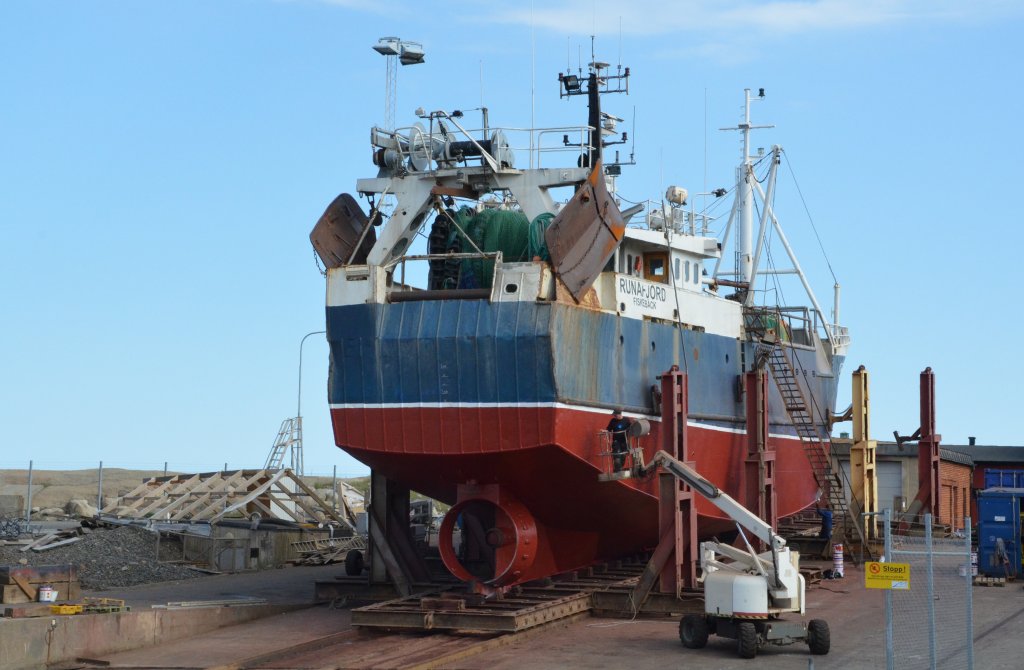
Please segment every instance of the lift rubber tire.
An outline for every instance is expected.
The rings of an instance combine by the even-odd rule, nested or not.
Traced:
[[[811,654],[820,655],[828,654],[830,647],[830,632],[829,627],[826,621],[819,619],[815,619],[808,622],[807,633],[807,641]]]
[[[345,568],[347,576],[358,576],[363,573],[364,565],[364,560],[362,552],[357,549],[352,549],[347,553],[345,561]]]
[[[737,650],[739,657],[747,659],[756,657],[758,644],[757,639],[757,632],[754,624],[750,622],[742,622],[737,625]]]
[[[679,627],[679,636],[682,643],[685,647],[692,649],[699,649],[705,647],[707,643],[709,635],[709,628],[705,615],[689,614],[682,617]]]

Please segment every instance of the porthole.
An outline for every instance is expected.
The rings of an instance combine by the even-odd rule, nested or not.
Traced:
[[[619,341],[620,345],[624,344],[624,336],[622,335],[619,336]]]
[[[517,292],[519,287],[517,283],[507,283],[504,288],[504,292],[507,294],[513,294]]]

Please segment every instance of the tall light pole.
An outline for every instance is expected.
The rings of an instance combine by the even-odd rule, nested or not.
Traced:
[[[297,413],[296,416],[301,422],[301,406],[302,384],[302,367],[303,347],[305,342],[308,337],[319,334],[326,334],[326,331],[314,331],[309,333],[308,333],[301,339],[300,344],[298,375]]]
[[[302,381],[302,365],[303,349],[305,341],[311,336],[326,333],[326,331],[312,331],[304,336],[300,342],[298,373],[297,411],[295,423],[296,438],[293,442],[292,447],[292,466],[294,471],[301,476],[304,474],[303,441],[301,403]]]
[[[425,55],[422,44],[418,42],[400,40],[398,37],[382,37],[372,48],[386,58],[387,65],[386,74],[385,107],[385,130],[395,130],[395,111],[397,92],[397,66],[399,62],[403,65],[410,65],[424,63]]]

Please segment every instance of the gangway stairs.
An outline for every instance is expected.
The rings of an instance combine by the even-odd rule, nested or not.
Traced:
[[[304,474],[302,451],[302,437],[301,416],[283,420],[266,462],[264,469],[280,469],[285,467],[285,459],[290,455],[290,467],[292,471],[300,475]]]
[[[837,473],[832,467],[831,459],[832,445],[830,434],[820,428],[822,422],[815,421],[814,410],[809,406],[792,361],[786,352],[787,347],[776,343],[762,342],[757,351],[768,363],[786,411],[795,429],[810,463],[817,483],[833,512],[835,528],[839,539],[853,556],[855,546],[867,549],[857,509],[852,514],[844,494],[843,474],[841,470]]]

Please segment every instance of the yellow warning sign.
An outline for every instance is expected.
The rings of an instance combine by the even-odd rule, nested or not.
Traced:
[[[865,588],[901,590],[910,590],[910,565],[905,563],[867,562],[865,566]]]

